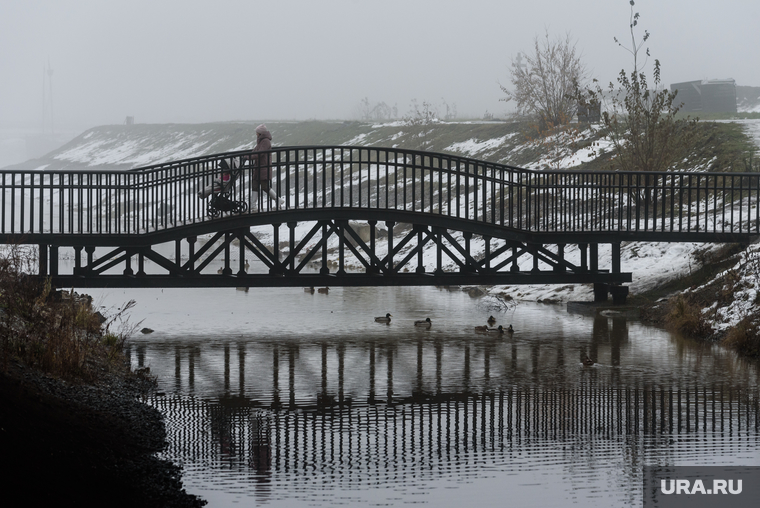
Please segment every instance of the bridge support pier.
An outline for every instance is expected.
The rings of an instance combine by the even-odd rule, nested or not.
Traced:
[[[579,244],[578,246],[580,253],[580,264],[579,271],[585,272],[588,271],[588,259],[587,255],[588,245],[586,244]]]
[[[40,276],[48,276],[48,246],[44,244],[39,244],[38,247],[38,268]]]
[[[124,275],[130,276],[134,275],[134,271],[132,269],[131,262],[132,254],[129,249],[125,249],[125,268],[123,272]]]
[[[387,268],[386,275],[392,275],[393,271],[393,230],[395,223],[391,221],[387,221],[386,224],[388,231],[388,243]]]
[[[345,241],[346,227],[348,222],[346,220],[337,221],[338,231],[339,253],[339,261],[337,273],[338,276],[343,276],[346,274],[345,267],[345,258],[344,254],[345,250]]]
[[[423,251],[422,247],[423,243],[423,231],[427,231],[427,229],[420,226],[421,227],[417,227],[417,241],[418,245],[417,249],[417,264],[416,273],[421,274],[425,274],[425,269],[423,261]]]
[[[612,245],[611,261],[612,269],[612,273],[620,273],[621,265],[621,244],[618,242],[613,242]]]
[[[188,245],[188,261],[187,268],[190,273],[194,272],[195,247],[195,244],[198,238],[194,236],[186,238]]]
[[[566,272],[566,267],[564,263],[565,260],[564,255],[564,250],[565,244],[557,244],[557,254],[559,262],[554,266],[554,271],[558,273],[562,273]]]
[[[613,304],[616,305],[625,305],[629,291],[629,287],[617,284],[599,283],[594,283],[594,302],[606,302],[608,299],[608,294],[612,294]]]
[[[230,266],[230,249],[231,233],[225,233],[224,256],[224,267],[222,273],[223,275],[228,276],[232,274],[232,270]]]
[[[376,238],[376,227],[377,221],[373,220],[369,220],[368,224],[370,228],[370,252],[376,252],[375,248]],[[380,268],[373,257],[370,261],[370,266],[366,270],[367,273],[374,274],[379,273]]]
[[[540,270],[538,266],[538,260],[539,262],[538,253],[538,248],[537,244],[528,243],[528,251],[532,254],[533,258],[533,262],[532,273],[540,273]]]
[[[282,273],[282,268],[279,262],[280,261],[279,238],[279,231],[281,224],[277,223],[278,224],[273,224],[273,253],[274,265],[272,269],[270,269],[270,273]]]
[[[602,302],[607,301],[608,295],[607,284],[603,283],[594,283],[594,302]]]
[[[328,259],[327,246],[326,237],[327,239],[327,224],[323,222],[322,227],[322,265],[320,269],[320,275],[328,275],[329,273]]]

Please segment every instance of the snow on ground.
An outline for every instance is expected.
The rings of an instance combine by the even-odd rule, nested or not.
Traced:
[[[501,146],[509,139],[518,134],[516,133],[512,133],[501,137],[485,140],[480,140],[473,138],[463,142],[454,143],[444,149],[444,150],[458,153],[468,156],[473,157],[484,152],[492,150]]]
[[[718,274],[706,284],[686,291],[700,291],[716,280],[720,279],[733,272],[733,291],[731,300],[726,304],[720,306],[717,301],[711,306],[702,310],[704,316],[716,332],[722,332],[736,325],[746,317],[758,313],[758,299],[760,295],[760,243],[751,245],[737,256],[737,262],[730,268]],[[729,290],[724,285],[723,290]]]
[[[735,120],[734,122],[739,124],[743,126],[748,136],[755,140],[755,144],[760,148],[760,119],[749,119],[745,120]],[[760,112],[760,104],[756,108],[756,112]]]
[[[596,135],[593,129],[589,128],[574,134],[566,132],[561,132],[534,142],[545,155],[535,162],[526,166],[530,169],[541,170],[545,169],[558,170],[565,170],[593,160],[597,155],[612,149],[613,145],[612,140],[608,137],[594,139]],[[588,146],[575,150],[571,146],[585,144],[584,142],[593,139],[592,143]]]
[[[137,167],[169,161],[187,158],[197,155],[208,143],[198,142],[188,144],[187,140],[179,138],[158,146],[152,146],[149,150],[145,150],[145,144],[139,140],[129,140],[115,144],[111,140],[95,139],[59,153],[55,158],[59,160],[63,160],[90,166],[104,166],[116,164],[128,164],[133,167]]]

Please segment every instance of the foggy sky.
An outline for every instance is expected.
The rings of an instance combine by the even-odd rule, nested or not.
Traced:
[[[482,117],[486,110],[500,117],[508,110],[498,83],[509,85],[510,60],[519,52],[531,49],[533,38],[547,31],[553,37],[571,33],[591,74],[606,84],[631,65],[630,55],[614,43],[613,36],[628,43],[629,0],[454,0],[280,0],[260,1],[210,0],[0,0],[0,128],[42,125],[43,68],[49,60],[53,72],[53,110],[56,127],[85,128],[97,125],[122,123],[128,114],[141,123],[193,122],[259,119],[354,119],[362,98],[397,106],[400,115],[409,112],[411,101],[455,104],[460,117]],[[760,3],[756,0],[637,0],[635,10],[641,13],[639,27],[652,33],[647,45],[662,65],[664,83],[702,79],[734,78],[738,85],[760,86]]]

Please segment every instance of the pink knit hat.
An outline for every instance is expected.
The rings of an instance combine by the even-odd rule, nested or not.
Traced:
[[[260,125],[256,127],[255,132],[258,134],[262,134],[268,131],[268,130],[265,124],[260,124]]]

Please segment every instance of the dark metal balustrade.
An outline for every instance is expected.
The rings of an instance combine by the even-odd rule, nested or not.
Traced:
[[[287,223],[291,228],[291,254],[297,249],[292,233],[297,222],[316,221],[324,235],[352,236],[347,220],[387,221],[391,243],[393,225],[402,222],[416,224],[417,242],[457,243],[446,231],[464,232],[468,245],[449,249],[461,251],[467,265],[478,265],[470,251],[468,234],[507,241],[497,252],[501,254],[511,247],[515,261],[519,249],[554,264],[555,272],[573,268],[564,261],[562,250],[567,243],[582,245],[584,265],[588,245],[593,257],[600,242],[613,244],[613,272],[619,272],[619,243],[628,240],[727,242],[751,240],[760,231],[760,173],[684,173],[535,171],[451,155],[390,148],[312,146],[272,149],[273,188],[285,203],[281,206],[262,192],[258,212],[208,214],[208,203],[197,196],[197,192],[220,174],[219,163],[224,159],[240,162],[249,152],[230,152],[170,162],[127,171],[1,171],[0,242],[36,244],[51,249],[50,256],[55,256],[59,247],[89,248],[110,246],[123,247],[126,262],[144,246],[226,231],[225,241],[247,237],[250,250],[257,250],[256,241],[247,231],[250,226]],[[247,202],[253,190],[249,170],[244,168],[230,199]],[[277,272],[279,262],[260,247],[258,257]],[[198,266],[178,264],[171,272],[198,273]],[[385,265],[386,273],[393,271],[392,256],[385,260],[373,259],[368,264]],[[541,250],[545,244],[558,245],[556,254]],[[487,247],[486,258],[497,260]]]
[[[760,227],[760,210],[757,206],[760,173],[685,173],[534,171],[450,155],[388,148],[341,147],[287,147],[272,150],[273,183],[277,193],[285,199],[285,210],[340,208],[404,211],[492,224],[525,232],[550,233],[645,233],[647,238],[689,237],[709,241],[723,241],[737,235],[757,234]],[[209,221],[205,202],[198,199],[195,193],[219,173],[218,162],[226,158],[239,159],[245,152],[231,152],[155,165],[128,171],[0,171],[0,184],[3,188],[0,233],[6,241],[13,235],[140,235],[170,226],[195,224]],[[248,201],[251,182],[245,170],[234,191],[237,199]],[[265,203],[266,210],[271,210],[274,203]]]

